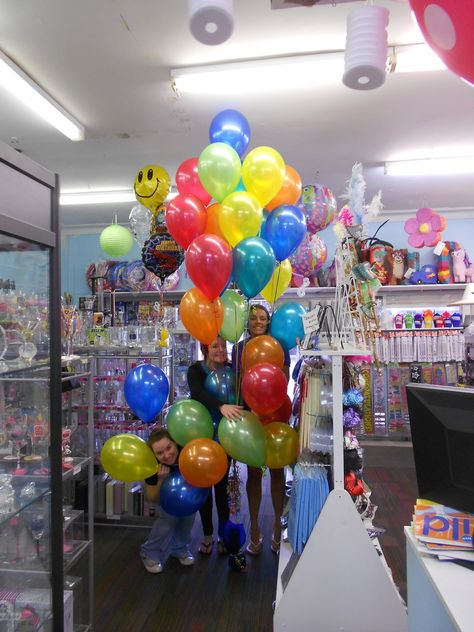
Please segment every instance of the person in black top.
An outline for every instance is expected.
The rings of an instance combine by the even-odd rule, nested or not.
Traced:
[[[222,417],[237,421],[241,418],[242,407],[228,402],[224,399],[231,399],[231,393],[226,394],[224,388],[222,394],[216,395],[206,384],[206,379],[214,372],[220,373],[222,378],[225,371],[230,369],[230,365],[227,360],[227,348],[225,339],[218,337],[208,345],[201,344],[201,350],[204,357],[203,361],[196,362],[189,367],[187,377],[191,398],[200,402],[210,411],[217,433],[217,427]],[[223,479],[214,486],[214,494],[218,517],[218,553],[226,554],[226,550],[222,540],[224,526],[229,517],[229,509],[227,489],[228,479],[228,470]],[[198,551],[204,555],[209,555],[212,551],[213,544],[212,501],[212,490],[199,510],[203,527],[204,536]]]

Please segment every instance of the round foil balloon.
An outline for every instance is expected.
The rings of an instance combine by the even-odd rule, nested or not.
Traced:
[[[337,213],[337,205],[334,195],[330,189],[315,183],[314,185],[307,185],[303,187],[300,203],[300,207],[303,211],[306,217],[308,232],[312,234],[322,230],[328,226],[335,218]]]
[[[134,183],[134,190],[137,201],[153,211],[162,204],[170,190],[170,177],[167,171],[162,166],[151,164],[140,169],[137,174]]]
[[[314,271],[320,269],[327,259],[327,249],[323,240],[317,235],[306,234],[306,235],[299,247],[290,258],[291,265],[294,273],[304,276],[308,276]],[[317,258],[315,252],[320,254]]]
[[[150,239],[146,241],[142,250],[142,260],[146,268],[155,274],[162,281],[176,271],[184,260],[184,251],[175,241],[163,226],[158,226],[158,232],[152,235]]]
[[[139,245],[139,246],[143,246],[144,242],[150,237],[153,217],[152,212],[143,205],[139,204],[133,207],[129,215],[129,226],[134,238]]]

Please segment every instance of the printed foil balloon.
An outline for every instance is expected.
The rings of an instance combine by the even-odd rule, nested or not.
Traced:
[[[337,206],[335,197],[330,189],[315,183],[314,185],[307,185],[303,187],[301,197],[300,206],[306,216],[307,226],[307,230],[312,234],[322,230],[328,226],[335,219],[337,212]]]
[[[149,209],[154,210],[161,205],[167,196],[170,190],[170,177],[167,171],[162,166],[151,164],[140,169],[135,177],[134,186],[134,190],[137,201]]]
[[[142,250],[142,260],[146,268],[159,277],[162,282],[179,268],[184,259],[184,252],[163,226],[159,226],[157,231],[150,239],[146,241]]]
[[[300,275],[307,277],[313,272],[321,268],[327,260],[327,249],[323,240],[318,236],[307,233],[302,242],[295,252],[290,258],[291,265],[294,273]],[[314,252],[319,253],[319,258],[315,256]]]
[[[152,212],[147,208],[141,204],[139,204],[133,207],[129,215],[129,226],[134,238],[140,247],[142,247],[145,241],[150,238],[153,216]]]

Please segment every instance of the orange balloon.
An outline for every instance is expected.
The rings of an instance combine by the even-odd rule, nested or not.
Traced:
[[[293,462],[298,455],[299,448],[298,443],[298,436],[295,430],[286,424],[275,422],[264,427],[266,438],[266,448],[265,465],[270,468],[281,468]]]
[[[260,335],[248,340],[245,346],[242,358],[242,371],[246,371],[255,365],[263,362],[275,365],[279,368],[283,368],[284,364],[284,352],[279,342],[271,336],[267,335]]]
[[[206,210],[207,212],[207,223],[205,228],[204,233],[213,234],[218,236],[227,241],[220,227],[219,220],[219,216],[221,209],[221,204],[216,202],[209,205]]]
[[[266,206],[267,211],[271,211],[279,206],[286,204],[295,205],[301,196],[302,184],[301,177],[295,169],[289,165],[286,165],[286,171],[283,183],[280,189],[276,195]]]
[[[179,469],[185,480],[190,484],[196,487],[206,488],[211,487],[217,483],[225,476],[228,466],[228,460],[227,455],[221,445],[212,439],[204,438],[199,438],[191,441],[186,444],[181,451],[179,458]]]
[[[195,338],[204,344],[210,344],[217,336],[224,320],[224,307],[219,297],[212,301],[207,298],[199,289],[194,287],[186,292],[180,302],[180,317],[187,331]]]

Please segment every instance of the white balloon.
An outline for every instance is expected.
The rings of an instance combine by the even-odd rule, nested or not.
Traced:
[[[144,242],[150,238],[153,216],[152,212],[147,208],[140,204],[138,204],[132,208],[129,217],[129,223],[130,229],[135,239],[140,246],[143,246]]]

